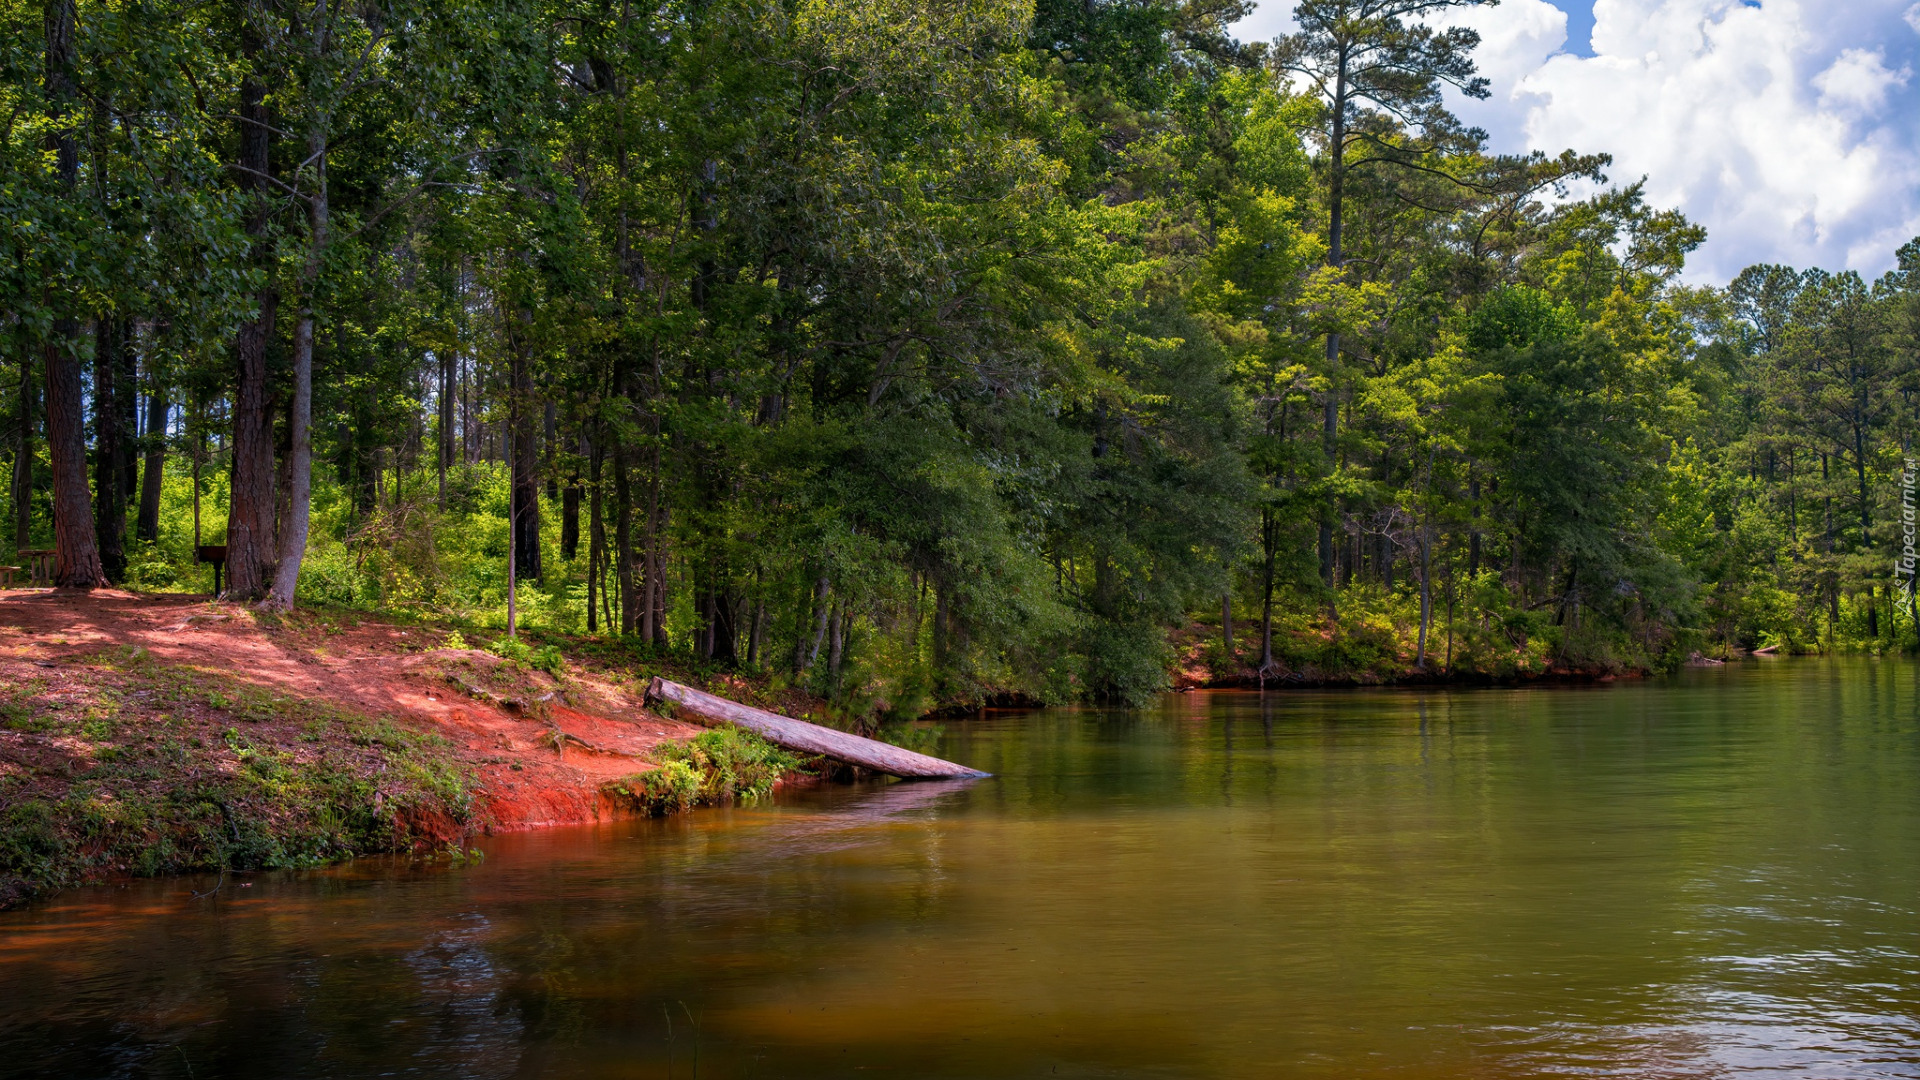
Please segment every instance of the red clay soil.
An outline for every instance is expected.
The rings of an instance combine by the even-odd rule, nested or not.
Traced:
[[[508,664],[487,652],[439,649],[445,631],[384,623],[358,614],[298,612],[285,618],[259,617],[243,606],[175,595],[143,596],[107,589],[85,594],[22,589],[0,592],[0,687],[38,680],[57,693],[61,661],[117,646],[145,648],[161,663],[211,670],[271,693],[327,700],[340,708],[395,719],[449,739],[478,777],[489,828],[508,831],[602,819],[622,811],[599,790],[606,781],[652,768],[647,756],[660,741],[688,739],[703,729],[661,717],[641,705],[639,688],[626,686],[618,673],[570,670],[564,682]]]

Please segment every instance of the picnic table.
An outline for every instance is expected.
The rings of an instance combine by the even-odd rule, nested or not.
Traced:
[[[51,585],[53,581],[57,549],[22,549],[16,554],[27,563],[30,569],[29,580],[32,584]],[[19,568],[10,568],[18,573]]]
[[[221,591],[221,578],[228,550],[226,545],[201,545],[196,548],[196,561],[211,564],[213,571],[213,596],[218,597]]]

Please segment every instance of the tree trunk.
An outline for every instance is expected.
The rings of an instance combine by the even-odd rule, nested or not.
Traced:
[[[696,615],[697,621],[694,636],[694,653],[702,659],[711,659],[713,655],[714,626],[713,607],[713,597],[710,590],[702,588],[696,576],[694,586]]]
[[[202,543],[202,491],[201,472],[206,453],[206,438],[204,426],[204,406],[195,408],[194,429],[191,435],[191,482],[193,494],[193,540],[196,551]]]
[[[278,536],[278,557],[273,585],[265,606],[281,611],[292,609],[310,530],[312,444],[311,433],[312,376],[315,326],[314,302],[330,234],[330,193],[327,168],[328,140],[325,130],[317,127],[309,131],[307,145],[311,177],[307,203],[309,234],[301,280],[300,307],[294,335],[293,362],[294,390],[289,417],[287,511]],[[398,455],[396,451],[396,503],[399,493]]]
[[[512,397],[509,410],[511,449],[511,475],[517,509],[512,531],[520,577],[537,581],[544,579],[540,543],[540,496],[537,469],[532,383],[525,342],[516,340],[512,345]]]
[[[619,589],[620,633],[627,636],[634,633],[640,617],[640,598],[636,593],[633,545],[633,506],[627,449],[623,441],[616,446],[614,458],[616,509],[615,541],[616,545],[615,557]]]
[[[65,588],[89,589],[109,584],[95,542],[95,530],[86,474],[86,450],[84,440],[84,409],[79,364],[63,350],[79,340],[78,322],[70,319],[54,321],[54,339],[44,354],[47,377],[46,420],[54,490],[54,527],[57,555],[54,585]]]
[[[547,499],[550,503],[559,501],[557,449],[557,409],[555,403],[550,399],[543,404],[542,439],[542,457]]]
[[[1860,501],[1861,551],[1871,550],[1871,504],[1865,459],[1864,432],[1860,426],[1854,428],[1856,469]],[[1868,636],[1877,641],[1879,636],[1878,602],[1874,585],[1870,583],[1868,587]]]
[[[730,667],[738,665],[739,619],[739,603],[730,583],[714,589],[712,596],[713,619],[712,624],[713,631],[712,652],[714,659]]]
[[[276,395],[270,402],[269,432],[273,441],[273,458],[275,465],[273,529],[267,540],[272,557],[268,565],[270,577],[276,567],[280,546],[280,537],[286,533],[291,509],[292,457],[292,416],[293,400],[290,395],[283,400]],[[375,462],[376,482],[379,478],[380,455],[376,452]],[[375,510],[380,505],[376,499]],[[296,318],[296,337],[298,331]]]
[[[1343,266],[1344,148],[1346,125],[1347,72],[1344,56],[1336,76],[1332,105],[1332,136],[1329,146],[1329,213],[1327,266],[1338,272]],[[1326,339],[1325,351],[1328,385],[1323,406],[1323,450],[1329,475],[1337,466],[1339,400],[1337,387],[1341,335],[1329,332]],[[1332,525],[1335,509],[1331,501],[1324,509],[1319,529],[1319,550],[1322,577],[1329,589],[1335,585],[1335,550]]]
[[[121,436],[117,465],[123,521],[121,529],[124,543],[127,532],[124,515],[133,511],[138,491],[139,468],[138,437],[139,420],[138,411],[137,326],[133,320],[122,319],[120,323],[119,350],[116,356],[116,420]]]
[[[509,508],[510,534],[507,549],[507,636],[511,639],[517,635],[517,546],[513,541],[513,526],[518,522],[517,487],[510,483],[509,490]],[[513,463],[508,461],[510,471]]]
[[[1471,513],[1474,525],[1469,534],[1468,575],[1470,579],[1478,576],[1481,560],[1482,534],[1477,526],[1481,513],[1480,499],[1481,487],[1479,478],[1476,476],[1469,481],[1469,497],[1472,503]]]
[[[936,672],[943,673],[947,670],[950,658],[949,624],[950,589],[943,584],[935,586],[935,608],[931,633],[933,661]]]
[[[53,319],[52,335],[42,354],[47,385],[45,420],[54,491],[54,529],[57,552],[54,585],[64,588],[90,589],[108,584],[95,543],[95,530],[87,483],[84,402],[78,358],[80,331],[78,321],[70,316]],[[78,186],[78,152],[74,133],[65,115],[74,94],[71,69],[74,61],[75,8],[72,0],[49,0],[45,9],[46,65],[45,83],[51,132],[49,138],[61,184],[71,197]]]
[[[799,602],[795,608],[794,639],[790,660],[792,672],[797,677],[805,670],[807,635],[807,627],[811,619],[811,590],[804,590],[799,595]]]
[[[126,515],[122,477],[128,434],[121,425],[122,411],[119,398],[131,389],[120,382],[121,368],[120,354],[125,345],[122,320],[104,317],[95,321],[94,382],[91,394],[95,428],[94,485],[94,517],[96,541],[102,568],[110,580],[124,580],[126,567],[125,545]]]
[[[643,608],[638,618],[642,638],[652,644],[664,644],[664,583],[662,579],[664,560],[660,552],[660,452],[657,425],[649,457],[650,464],[645,542],[643,552],[644,563],[642,576]]]
[[[899,747],[757,709],[657,677],[650,683],[646,698],[651,702],[671,702],[696,719],[731,724],[753,732],[778,746],[805,754],[824,756],[900,778],[976,777],[989,775],[961,765],[909,751]]]
[[[231,599],[259,600],[267,592],[275,519],[273,431],[268,409],[267,348],[272,335],[279,296],[272,284],[272,246],[269,236],[271,117],[265,102],[266,88],[252,74],[242,78],[240,94],[240,184],[251,191],[247,223],[256,267],[267,273],[267,282],[256,295],[256,317],[240,324],[234,346],[236,384],[232,412],[233,427],[232,464],[226,560],[226,592]],[[251,56],[259,51],[250,31],[246,51]]]
[[[166,429],[169,412],[169,401],[166,389],[150,371],[149,378],[151,385],[148,400],[144,454],[145,460],[141,475],[140,507],[137,522],[137,538],[148,543],[157,542],[166,449]]]
[[[36,454],[34,432],[38,400],[33,360],[30,352],[22,349],[20,371],[21,376],[12,481],[12,492],[14,527],[14,545],[16,550],[31,548],[33,474]]]
[[[663,505],[659,510],[651,551],[647,556],[650,568],[648,572],[649,579],[654,583],[647,591],[652,632],[651,641],[656,647],[665,649],[668,645],[667,618],[668,593],[667,566],[668,559],[665,526],[671,509]]]
[[[845,624],[844,602],[836,599],[832,607],[829,631],[828,685],[831,693],[835,694],[839,692],[844,658]]]
[[[747,661],[748,667],[757,667],[759,663],[767,613],[765,598],[762,596],[757,599],[751,618],[749,633]]]
[[[1234,645],[1232,601],[1232,590],[1225,590],[1222,595],[1222,625],[1223,645],[1229,664],[1233,662],[1235,650]]]
[[[439,373],[437,452],[438,505],[444,511],[447,506],[447,473],[452,461],[453,451],[454,407],[454,366],[457,361],[457,354],[448,349],[439,356]]]
[[[826,636],[831,615],[830,590],[830,583],[827,575],[823,572],[817,580],[814,605],[816,624],[811,647],[808,651],[804,667],[809,670],[816,664]]]
[[[596,589],[601,585],[605,554],[604,524],[602,518],[602,490],[601,483],[603,452],[601,439],[596,437],[589,448],[590,469],[589,512],[589,561],[587,607],[587,627],[590,634],[597,631]]]
[[[570,563],[576,558],[579,544],[580,526],[580,512],[582,489],[578,459],[585,456],[585,440],[583,436],[578,447],[579,455],[570,458],[568,474],[562,500],[561,551],[563,559]]]
[[[1415,668],[1425,670],[1427,643],[1431,626],[1432,606],[1430,583],[1430,569],[1431,541],[1424,523],[1418,534],[1418,555],[1420,562],[1420,623]]]
[[[1271,508],[1263,508],[1263,540],[1261,658],[1259,669],[1263,686],[1266,673],[1274,668],[1272,620],[1274,588],[1278,541],[1278,525]]]
[[[304,305],[296,324],[293,356],[295,385],[290,423],[290,452],[289,503],[286,523],[279,536],[279,552],[274,581],[266,606],[282,611],[292,609],[310,527],[311,463],[311,434],[310,430],[314,317],[311,307]]]

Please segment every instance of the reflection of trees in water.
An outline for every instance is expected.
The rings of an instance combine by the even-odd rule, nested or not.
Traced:
[[[423,881],[405,882],[418,872],[398,865],[374,870],[388,879],[372,889],[342,880],[368,872],[365,866],[292,883],[255,879],[263,888],[245,899],[191,900],[186,882],[143,882],[118,898],[134,904],[75,904],[84,931],[68,949],[46,948],[35,962],[11,962],[0,968],[0,1075],[19,1065],[30,1075],[187,1077],[364,1075],[398,1069],[421,1077],[505,1077],[519,1071],[525,1026],[503,995],[509,981],[492,946],[494,927],[479,913],[445,915],[462,908],[459,877],[440,871]]]
[[[855,1076],[843,1055],[919,1076],[1080,1075],[1276,1075],[1290,1062],[1339,1061],[1349,1075],[1709,1074],[1731,1060],[1805,1075],[1817,1053],[1839,1074],[1915,1075],[1920,963],[1908,942],[1915,924],[1913,665],[1847,661],[1600,689],[1190,695],[1141,712],[1071,710],[949,725],[946,737],[1001,774],[991,780],[818,789],[783,804],[499,840],[486,864],[455,870],[369,862],[188,901],[188,881],[71,894],[44,908],[0,917],[0,1074],[224,1076],[692,1076],[774,1076]]]

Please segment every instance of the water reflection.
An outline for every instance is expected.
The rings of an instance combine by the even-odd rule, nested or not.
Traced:
[[[1809,1075],[1920,1077],[1919,722],[1910,665],[1794,663],[1592,690],[1181,696],[1144,711],[1067,710],[950,725],[940,754],[994,771],[992,780],[813,791],[772,807],[498,839],[475,868],[375,864],[265,879],[195,902],[182,881],[85,892],[0,920],[0,1073],[25,1075],[844,1076],[861,1070],[915,1076],[1448,1077]]]

